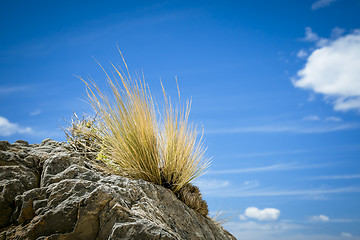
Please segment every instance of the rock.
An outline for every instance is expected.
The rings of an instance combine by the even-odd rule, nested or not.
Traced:
[[[9,149],[11,145],[10,144],[8,141],[0,141],[0,149],[1,151],[5,151]]]
[[[236,239],[210,218],[202,215],[190,208],[176,197],[174,193],[163,187],[141,180],[133,180],[123,177],[104,173],[100,171],[78,153],[67,150],[68,146],[50,139],[46,139],[40,144],[26,144],[22,141],[11,144],[0,142],[0,217],[0,239],[27,239],[31,240],[78,239],[161,239],[165,240],[192,239]],[[191,188],[188,194],[197,194],[198,189]]]
[[[29,143],[27,141],[23,140],[18,140],[14,143],[25,146],[29,146]]]

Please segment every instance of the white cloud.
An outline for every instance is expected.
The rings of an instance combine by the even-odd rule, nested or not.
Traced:
[[[303,40],[309,42],[315,42],[319,41],[320,37],[315,33],[314,33],[310,27],[306,27],[305,30],[305,36]]]
[[[313,42],[315,43],[317,47],[322,47],[328,44],[329,40],[325,38],[319,37],[315,32],[314,33],[310,27],[306,27],[305,30],[305,37],[301,40],[308,42]],[[303,50],[303,53],[306,53],[307,55],[309,54],[305,51],[307,50]]]
[[[329,117],[328,116],[325,120],[325,121],[330,122],[340,122],[343,120],[341,118],[333,116]]]
[[[343,232],[342,231],[341,236],[351,238],[352,236],[352,234],[347,232]]]
[[[317,222],[329,222],[330,220],[330,218],[328,216],[324,215],[320,214],[322,215],[313,216],[309,219],[312,221]]]
[[[308,56],[308,52],[306,50],[302,49],[297,53],[296,57],[297,56],[299,58],[303,59],[307,57]]]
[[[341,97],[335,100],[334,109],[338,111],[346,111],[352,109],[356,109],[360,111],[360,96],[355,96],[357,97],[351,97],[347,98],[345,97]]]
[[[241,215],[243,214],[239,215],[239,219],[244,221],[248,219],[243,215]]]
[[[248,218],[251,218],[256,219],[260,221],[269,221],[276,220],[279,218],[280,214],[280,210],[275,208],[266,208],[262,209],[262,210],[255,207],[248,207],[245,211],[244,216]]]
[[[17,124],[16,123],[12,123],[7,119],[1,116],[0,117],[0,136],[9,136],[18,133],[32,133],[32,129],[29,127],[24,127],[26,128],[21,127]]]
[[[312,4],[311,8],[312,10],[316,10],[320,8],[323,8],[330,5],[331,3],[337,1],[335,0],[320,0],[316,1],[316,2]]]
[[[41,114],[42,112],[42,110],[40,109],[36,109],[30,113],[31,116],[35,116]]]
[[[297,72],[297,77],[292,79],[294,86],[299,88],[308,89],[318,93],[322,94],[334,105],[334,109],[338,111],[345,111],[353,109],[360,111],[360,30],[357,30],[352,33],[334,40],[319,48],[313,51],[308,58],[305,67]],[[317,42],[319,46],[320,38],[309,29],[307,32],[305,39]]]
[[[305,117],[304,116],[303,120],[310,121],[320,121],[320,117],[315,115],[309,115]]]
[[[319,121],[322,119],[319,116],[315,115],[309,115],[305,117],[304,116],[303,120],[310,121]],[[342,120],[341,118],[333,116],[329,116],[331,117],[327,117],[323,120],[326,122],[341,122]]]

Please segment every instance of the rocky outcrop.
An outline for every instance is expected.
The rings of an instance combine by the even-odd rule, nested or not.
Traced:
[[[210,218],[205,217],[191,209],[177,198],[169,189],[141,180],[132,180],[119,176],[107,174],[98,170],[93,164],[74,151],[70,151],[68,144],[47,139],[40,144],[29,144],[24,141],[18,141],[12,144],[5,141],[0,142],[0,240],[9,239],[116,239],[236,239]]]

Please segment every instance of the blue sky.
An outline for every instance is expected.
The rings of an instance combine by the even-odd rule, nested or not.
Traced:
[[[116,43],[122,51],[132,73],[143,72],[155,97],[161,98],[160,78],[170,96],[176,96],[175,75],[178,79],[183,100],[192,98],[191,120],[204,128],[208,155],[214,158],[211,170],[196,181],[209,205],[212,215],[221,210],[232,219],[223,225],[239,239],[317,239],[360,239],[360,2],[355,0],[253,1],[102,1],[10,1],[4,0],[0,12],[0,139],[12,142],[20,138],[36,144],[49,137],[64,142],[65,137],[60,127],[65,127],[74,111],[79,115],[93,113],[85,101],[85,86],[76,76],[91,77],[100,84],[106,79],[93,57],[111,72],[109,61],[121,65],[121,58],[117,51]]]

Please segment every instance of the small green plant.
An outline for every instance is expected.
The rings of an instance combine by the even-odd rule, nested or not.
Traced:
[[[188,101],[185,107],[174,108],[163,87],[162,86],[165,103],[163,113],[161,113],[151,94],[150,90],[144,79],[132,79],[125,61],[123,61],[127,71],[127,77],[119,67],[112,66],[114,73],[112,78],[106,73],[103,67],[99,64],[105,73],[111,94],[105,94],[91,79],[85,80],[80,78],[86,85],[89,100],[98,117],[97,124],[89,119],[82,121],[77,120],[72,125],[68,138],[77,149],[86,150],[86,147],[79,147],[78,142],[81,142],[80,146],[84,146],[82,139],[86,142],[90,139],[95,143],[87,149],[98,151],[97,159],[105,163],[110,172],[134,179],[142,179],[171,189],[180,199],[187,192],[194,192],[186,195],[193,197],[194,193],[200,196],[199,203],[193,204],[193,208],[205,216],[208,212],[206,202],[201,199],[201,195],[197,188],[191,188],[191,181],[205,172],[209,165],[210,161],[204,157],[205,151],[202,141],[202,134],[200,138],[195,126],[191,125],[188,121],[191,103]]]

